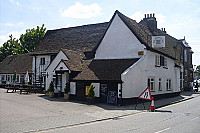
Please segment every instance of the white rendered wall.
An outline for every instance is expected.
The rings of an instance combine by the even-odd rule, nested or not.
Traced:
[[[35,56],[33,56],[33,60],[32,69],[34,74],[35,75],[35,69],[36,69],[36,74],[36,78],[35,80],[34,77],[35,78],[35,76],[32,76],[34,80],[33,79],[32,81],[36,80],[40,78],[38,77],[40,73],[38,73],[42,71],[40,70],[45,70],[50,63],[50,55],[39,55],[37,56],[36,57],[36,68],[35,67]],[[41,67],[40,62],[40,60],[41,58],[45,58],[45,65],[42,65]]]
[[[76,95],[76,82],[70,82],[70,94]]]
[[[143,50],[144,50],[145,46],[140,44],[140,42],[125,24],[120,18],[117,14],[116,15],[113,20],[102,41],[98,48],[97,48],[95,56],[95,59],[115,59],[134,58],[139,58],[138,53],[138,51]]]
[[[180,70],[174,67],[174,62],[172,59],[168,58],[167,59],[167,67],[168,69],[161,67],[155,67],[155,53],[148,51],[146,51],[146,54],[136,63],[130,68],[121,75],[122,81],[123,81],[122,88],[122,98],[129,98],[138,97],[147,87],[147,81],[148,77],[153,77],[155,81],[154,82],[155,87],[155,91],[150,93],[153,95],[163,94],[176,92],[180,92],[180,85],[179,81],[180,75]],[[166,81],[169,77],[170,78],[172,82],[172,89],[171,91],[167,91],[165,85],[166,87]],[[162,91],[159,91],[158,88],[158,81],[160,77],[161,79],[161,81]]]
[[[91,83],[96,87],[94,89],[95,97],[100,97],[100,83]]]
[[[48,89],[51,81],[53,81],[53,76],[55,73],[54,69],[55,69],[58,64],[61,60],[61,59],[68,60],[68,59],[65,54],[61,51],[56,55],[56,57],[55,58],[48,67],[46,71],[48,73],[48,77],[46,77],[46,91]]]

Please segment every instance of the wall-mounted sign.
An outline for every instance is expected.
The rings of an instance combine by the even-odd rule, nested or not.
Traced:
[[[165,36],[152,36],[152,47],[155,48],[160,48],[165,47]]]
[[[89,92],[89,86],[85,86],[85,95],[87,96]]]
[[[144,55],[144,51],[138,51],[138,55]]]
[[[115,91],[108,91],[107,102],[107,104],[113,104],[117,105],[117,92]]]

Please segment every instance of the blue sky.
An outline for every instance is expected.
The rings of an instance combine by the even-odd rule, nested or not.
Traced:
[[[193,57],[193,64],[200,65],[200,0],[134,0],[71,0],[0,0],[0,46],[6,41],[7,41],[11,33],[15,38],[19,38],[19,34],[25,33],[25,30],[29,28],[34,28],[43,24],[47,27],[48,30],[88,24],[107,22],[110,20],[115,10],[118,10],[125,15],[139,22],[143,18],[145,13],[155,13],[158,23],[158,28],[165,28],[168,34],[178,39],[181,39],[185,37],[194,52]]]

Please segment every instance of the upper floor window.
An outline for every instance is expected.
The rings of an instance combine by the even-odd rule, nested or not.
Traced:
[[[167,67],[167,58],[163,56],[159,55],[155,55],[155,66],[162,66]]]
[[[40,58],[40,65],[45,65],[45,58]]]
[[[187,62],[187,50],[184,50],[184,61]]]

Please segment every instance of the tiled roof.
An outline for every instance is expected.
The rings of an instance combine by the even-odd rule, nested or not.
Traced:
[[[75,80],[99,80],[103,81],[108,80],[121,81],[121,74],[128,68],[135,63],[138,59],[108,59],[104,60],[92,60],[91,62],[86,69],[83,70],[78,76],[73,79]]]
[[[107,28],[108,24],[107,22],[105,23],[93,24],[75,27],[58,29],[54,30],[48,30],[44,38],[36,48],[33,53],[34,54],[57,53],[59,52],[62,47],[62,49],[66,49],[84,52],[85,51],[90,51],[99,41]]]
[[[0,73],[3,74],[14,74],[15,70],[18,73],[24,73],[24,74],[28,71],[30,73],[32,73],[32,56],[29,55],[31,54],[23,54],[21,55],[14,55],[6,57],[0,65]]]
[[[65,60],[63,61],[68,68],[72,71],[81,71],[83,69],[83,65],[82,61],[84,57],[84,54],[82,52],[69,50],[65,49],[61,50],[65,53],[69,60]]]

